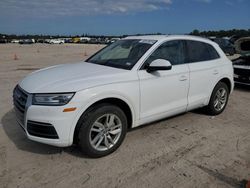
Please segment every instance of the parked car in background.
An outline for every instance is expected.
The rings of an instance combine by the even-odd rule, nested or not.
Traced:
[[[98,43],[99,44],[108,44],[107,41],[107,39],[105,38],[99,38]]]
[[[8,43],[8,40],[6,39],[0,39],[0,43]]]
[[[88,43],[91,39],[92,38],[86,37],[80,37],[80,41],[78,42],[83,43]]]
[[[21,39],[23,40],[19,40],[19,44],[31,44],[35,43],[35,40],[33,39]]]
[[[97,44],[98,42],[99,41],[95,38],[91,38],[88,42],[90,44]]]
[[[73,39],[72,37],[72,42],[75,43],[80,43],[81,40],[80,37],[74,37]]]
[[[44,42],[45,43],[49,44],[50,40],[51,39],[45,39]]]
[[[238,58],[233,60],[234,74],[234,79],[236,84],[250,85],[250,54],[245,54],[247,55],[243,55]]]
[[[37,39],[37,41],[35,42],[40,43],[46,43],[45,39]]]
[[[121,39],[119,38],[112,38],[108,41],[111,43],[113,43]]]
[[[210,39],[217,43],[224,52],[226,54],[230,55],[234,55],[236,51],[235,52],[235,48],[233,44],[234,43],[231,43],[229,39],[221,38],[212,38],[214,39]]]
[[[217,115],[223,112],[227,104],[230,94],[234,87],[232,62],[228,59],[218,45],[211,41],[203,38],[190,36],[162,36],[141,36],[129,37],[119,40],[96,53],[84,62],[55,66],[37,71],[29,75],[17,84],[13,93],[13,100],[18,122],[24,130],[28,138],[38,142],[63,147],[69,146],[75,143],[79,145],[83,152],[92,157],[99,157],[107,155],[113,152],[121,145],[128,129],[198,108],[205,107],[208,114]]]
[[[71,38],[67,38],[66,40],[65,38],[65,43],[73,43],[73,39]]]
[[[51,39],[50,41],[49,39],[49,44],[64,44],[65,43],[63,39]]]
[[[15,39],[11,40],[11,43],[19,43],[19,40]]]
[[[239,38],[236,42],[235,40],[236,51],[241,54],[250,54],[250,37],[242,37],[244,38]]]
[[[235,44],[235,40],[236,41],[240,38],[242,37],[238,35],[234,35],[230,37],[229,41],[233,44]]]

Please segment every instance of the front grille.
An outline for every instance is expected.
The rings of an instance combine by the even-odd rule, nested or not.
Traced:
[[[57,133],[55,129],[52,124],[47,123],[37,122],[28,120],[27,125],[27,130],[30,135],[44,138],[57,139],[59,138]]]
[[[23,126],[24,124],[24,117],[25,111],[28,95],[18,86],[16,86],[13,92],[13,99],[14,107],[16,114],[17,117],[19,121]]]

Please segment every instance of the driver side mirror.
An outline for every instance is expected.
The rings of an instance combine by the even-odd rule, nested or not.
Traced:
[[[168,60],[161,59],[157,59],[153,61],[152,61],[150,65],[147,66],[146,71],[149,73],[156,71],[163,70],[170,70],[172,69],[172,65],[171,64]]]

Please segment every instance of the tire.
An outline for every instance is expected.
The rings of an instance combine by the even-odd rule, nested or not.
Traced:
[[[221,82],[219,82],[215,87],[212,93],[208,106],[206,108],[206,112],[210,115],[218,115],[222,113],[227,105],[229,96],[229,91],[228,87],[225,83]],[[222,92],[225,92],[224,97]],[[220,98],[218,97],[219,95],[220,97]]]
[[[127,131],[127,120],[126,116],[122,110],[118,107],[114,105],[108,104],[101,104],[96,106],[95,106],[86,112],[80,120],[80,128],[78,137],[79,141],[78,143],[81,149],[84,153],[90,157],[96,158],[105,156],[113,152],[120,146],[124,139]]]

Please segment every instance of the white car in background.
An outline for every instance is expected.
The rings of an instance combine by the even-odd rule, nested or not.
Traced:
[[[11,43],[19,43],[19,40],[15,39],[11,40]]]
[[[13,97],[17,120],[24,130],[28,138],[35,141],[56,146],[65,147],[77,143],[84,152],[92,157],[100,157],[110,154],[118,148],[126,135],[127,129],[198,108],[206,107],[208,114],[215,115],[222,113],[227,104],[229,96],[234,87],[232,62],[226,56],[216,43],[206,39],[190,36],[165,36],[139,36],[122,39],[108,46],[95,54],[84,62],[54,66],[40,70],[30,74],[19,83],[14,90]]]
[[[62,39],[50,39],[49,42],[49,44],[63,44],[66,42]]]

